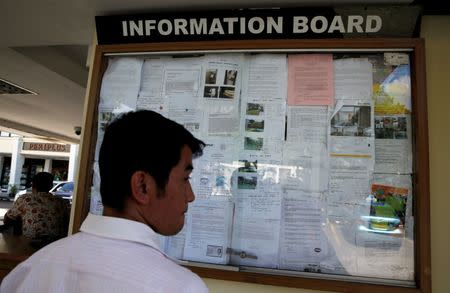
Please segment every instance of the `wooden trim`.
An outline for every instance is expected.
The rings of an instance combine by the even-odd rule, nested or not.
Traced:
[[[415,270],[417,278],[418,287],[425,292],[431,292],[431,266],[430,223],[429,166],[428,133],[428,126],[426,86],[425,53],[424,41],[422,39],[415,47],[412,68],[411,82],[412,88],[412,102],[413,114],[412,118],[415,132],[414,133],[414,168],[413,172],[414,200],[415,228],[415,242],[416,259]]]
[[[386,293],[419,293],[423,292],[416,288],[412,288],[393,286],[371,284],[332,280],[311,278],[285,276],[245,272],[224,271],[216,269],[188,266],[189,269],[202,277],[232,281],[252,283],[267,285],[280,286],[296,288],[301,288],[319,290],[352,293],[377,293],[381,292]]]
[[[431,293],[430,225],[429,180],[428,144],[427,107],[425,77],[425,64],[424,41],[420,39],[367,39],[303,40],[259,40],[184,42],[110,45],[101,45],[96,48],[91,86],[89,90],[88,101],[81,153],[80,170],[85,171],[80,173],[78,183],[74,222],[74,232],[78,231],[89,209],[88,196],[92,180],[92,164],[95,151],[99,94],[102,75],[106,67],[106,59],[105,54],[124,53],[157,52],[192,51],[280,49],[321,49],[325,50],[380,49],[412,49],[412,103],[414,134],[414,179],[415,251],[415,268],[417,288],[411,288],[319,279],[264,274],[245,272],[232,272],[224,270],[196,267],[188,267],[203,277],[271,285],[357,293],[361,292],[426,293]]]
[[[85,219],[89,211],[90,202],[89,201],[90,188],[92,181],[92,177],[93,171],[92,164],[95,151],[95,145],[97,137],[97,108],[101,84],[101,78],[104,72],[104,60],[102,51],[96,48],[94,57],[92,77],[92,81],[90,85],[85,116],[85,124],[82,126],[83,132],[82,142],[80,155],[79,174],[76,191],[76,196],[73,226],[73,233],[78,232],[84,219]]]
[[[111,53],[127,53],[150,52],[192,51],[211,50],[240,50],[263,49],[355,49],[364,49],[409,48],[413,49],[421,41],[418,39],[406,39],[352,39],[340,40],[336,39],[330,40],[326,39],[314,40],[288,40],[284,39],[278,40],[248,40],[226,41],[185,42],[159,43],[131,44],[117,45],[99,45],[98,49],[106,54]]]

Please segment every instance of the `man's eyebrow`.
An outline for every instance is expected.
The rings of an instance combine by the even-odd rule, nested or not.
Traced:
[[[193,164],[188,164],[190,165],[186,166],[185,171],[192,171],[194,169],[192,165]]]

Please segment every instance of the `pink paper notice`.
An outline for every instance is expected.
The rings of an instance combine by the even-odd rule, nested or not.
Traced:
[[[332,105],[334,102],[334,71],[332,54],[304,54],[300,55],[289,55],[288,60],[288,106],[305,105]]]

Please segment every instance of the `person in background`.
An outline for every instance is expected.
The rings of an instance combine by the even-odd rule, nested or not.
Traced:
[[[14,203],[11,209],[8,210],[4,216],[4,226],[21,226],[21,234],[25,237],[36,241],[40,241],[44,244],[51,242],[66,236],[68,228],[70,211],[70,206],[69,202],[48,192],[53,186],[53,175],[47,172],[40,172],[33,177],[32,184],[32,192],[20,196]]]
[[[169,236],[178,233],[183,227],[188,206],[195,198],[188,178],[193,169],[192,161],[193,157],[200,156],[205,144],[196,138],[181,125],[154,112],[146,110],[124,113],[106,127],[99,155],[100,182],[100,191],[104,207],[103,216],[89,214],[80,228],[81,232],[75,234],[44,247],[14,269],[2,282],[0,292],[44,292],[48,293],[57,292],[111,293],[118,292],[180,292],[205,293],[209,290],[198,276],[170,259],[159,247],[159,235]]]

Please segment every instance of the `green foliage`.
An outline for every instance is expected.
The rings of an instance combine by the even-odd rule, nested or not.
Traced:
[[[9,187],[9,195],[15,196],[14,195],[17,193],[18,189],[16,185],[12,184],[10,184]]]
[[[405,114],[410,114],[410,111],[406,107],[406,106],[395,101],[394,97],[389,95],[383,91],[379,84],[375,84],[373,87],[373,98],[375,101],[375,115],[382,115]]]

